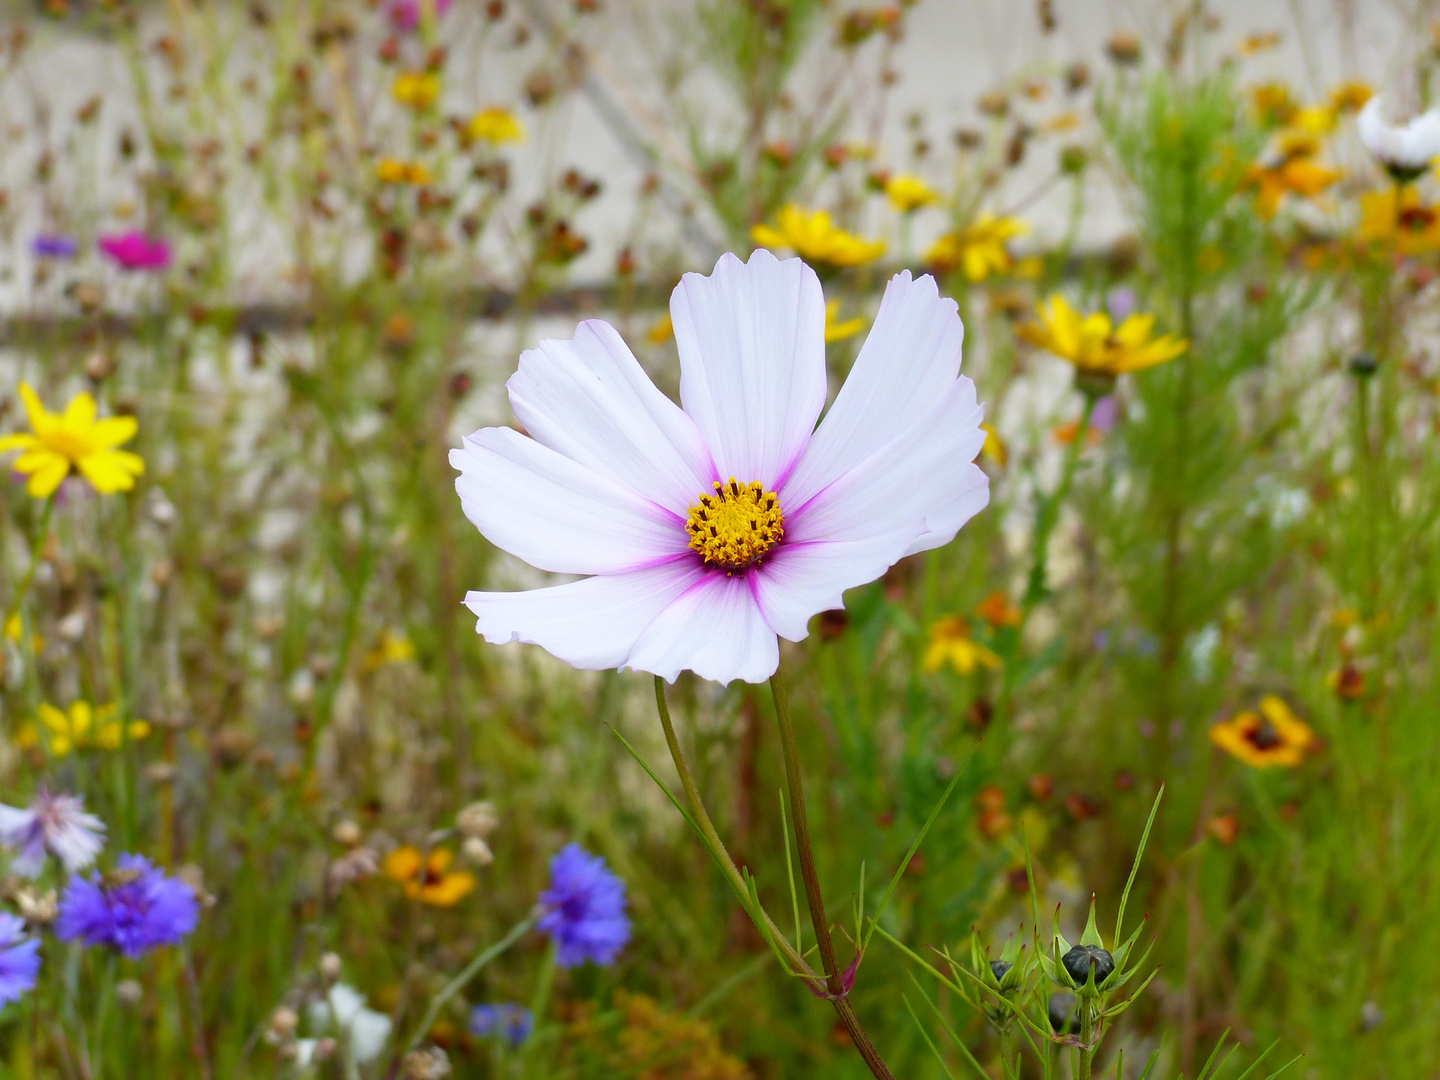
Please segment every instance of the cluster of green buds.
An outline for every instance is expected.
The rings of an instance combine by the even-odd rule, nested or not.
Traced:
[[[981,996],[981,1003],[986,1016],[998,1032],[1005,1033],[1015,1021],[1034,962],[1035,952],[1025,948],[1018,933],[1008,939],[998,959],[990,959],[976,931],[972,930],[971,947],[971,969],[976,981],[985,991]]]

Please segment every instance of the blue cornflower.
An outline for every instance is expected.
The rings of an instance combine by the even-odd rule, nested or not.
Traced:
[[[551,885],[538,897],[544,912],[536,925],[540,931],[551,936],[557,947],[557,964],[562,967],[576,967],[589,960],[602,965],[610,965],[631,936],[631,924],[626,912],[626,884],[609,869],[603,857],[589,854],[576,843],[571,843],[551,858]]]
[[[530,1037],[534,1026],[534,1017],[530,1010],[513,1003],[481,1004],[474,1007],[470,1014],[468,1026],[471,1034],[481,1038],[503,1036],[512,1047],[518,1048]]]
[[[61,234],[40,235],[33,238],[31,248],[34,255],[40,258],[69,259],[75,257],[78,251],[78,241],[73,237]]]
[[[24,920],[10,913],[0,912],[0,1006],[17,1000],[36,985],[41,962],[39,956],[40,942],[38,938],[24,936],[25,924]]]
[[[191,887],[180,879],[167,876],[142,855],[121,855],[115,870],[89,878],[73,877],[61,900],[56,932],[62,940],[82,939],[89,946],[109,946],[130,957],[136,957],[155,947],[177,943],[197,927],[200,906]]]

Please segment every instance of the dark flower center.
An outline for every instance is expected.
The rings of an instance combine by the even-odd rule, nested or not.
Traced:
[[[1283,739],[1273,725],[1267,720],[1262,720],[1258,725],[1245,734],[1245,738],[1259,750],[1266,751],[1275,749],[1283,745]]]

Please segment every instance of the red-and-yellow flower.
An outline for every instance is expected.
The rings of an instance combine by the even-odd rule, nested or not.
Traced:
[[[402,846],[389,853],[385,859],[383,869],[387,876],[402,884],[407,895],[424,903],[440,907],[453,906],[478,887],[476,878],[468,872],[450,870],[455,855],[447,849],[433,849],[427,857],[418,849],[412,846]]]
[[[1258,768],[1284,767],[1291,768],[1298,767],[1317,742],[1313,731],[1298,718],[1282,698],[1272,694],[1262,698],[1256,711],[1246,710],[1211,728],[1210,737],[1213,744],[1248,765]]]

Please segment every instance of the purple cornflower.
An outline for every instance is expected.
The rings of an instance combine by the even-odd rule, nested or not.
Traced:
[[[544,911],[536,926],[540,931],[551,936],[557,947],[557,964],[566,968],[578,966],[589,960],[601,965],[610,965],[631,936],[631,924],[626,912],[626,884],[609,869],[603,857],[590,854],[576,843],[571,843],[551,858],[551,886],[538,899]]]
[[[34,236],[31,246],[32,253],[39,258],[62,259],[69,259],[74,258],[78,251],[78,241],[73,237],[61,234],[50,234]]]
[[[405,32],[412,32],[419,26],[423,0],[393,0],[388,9],[388,17],[396,29]],[[434,0],[433,9],[436,19],[442,17],[451,6],[452,0]]]
[[[123,268],[129,270],[163,270],[170,265],[172,258],[171,246],[163,238],[152,238],[140,230],[101,237],[98,242],[100,249]]]
[[[25,921],[17,916],[7,912],[0,912],[0,1006],[16,1001],[35,986],[40,966],[40,939],[25,936]]]
[[[142,855],[123,854],[116,870],[86,878],[74,877],[62,896],[55,934],[62,940],[82,939],[89,946],[109,946],[130,957],[136,957],[155,947],[177,943],[197,927],[200,906],[191,888],[180,879],[167,876]]]
[[[72,873],[90,866],[104,846],[106,826],[98,817],[84,811],[83,797],[51,793],[42,787],[28,808],[22,809],[0,805],[0,843],[17,852],[9,867],[14,873],[27,878],[37,877],[43,868],[47,852],[54,855]]]
[[[1119,401],[1114,394],[1109,394],[1100,398],[1093,406],[1089,422],[1090,427],[1101,432],[1108,433],[1114,429],[1119,419],[1120,413]]]
[[[481,1004],[474,1007],[470,1014],[468,1025],[470,1033],[480,1038],[501,1036],[507,1040],[511,1047],[518,1048],[530,1037],[534,1026],[534,1017],[530,1010],[513,1003]]]

